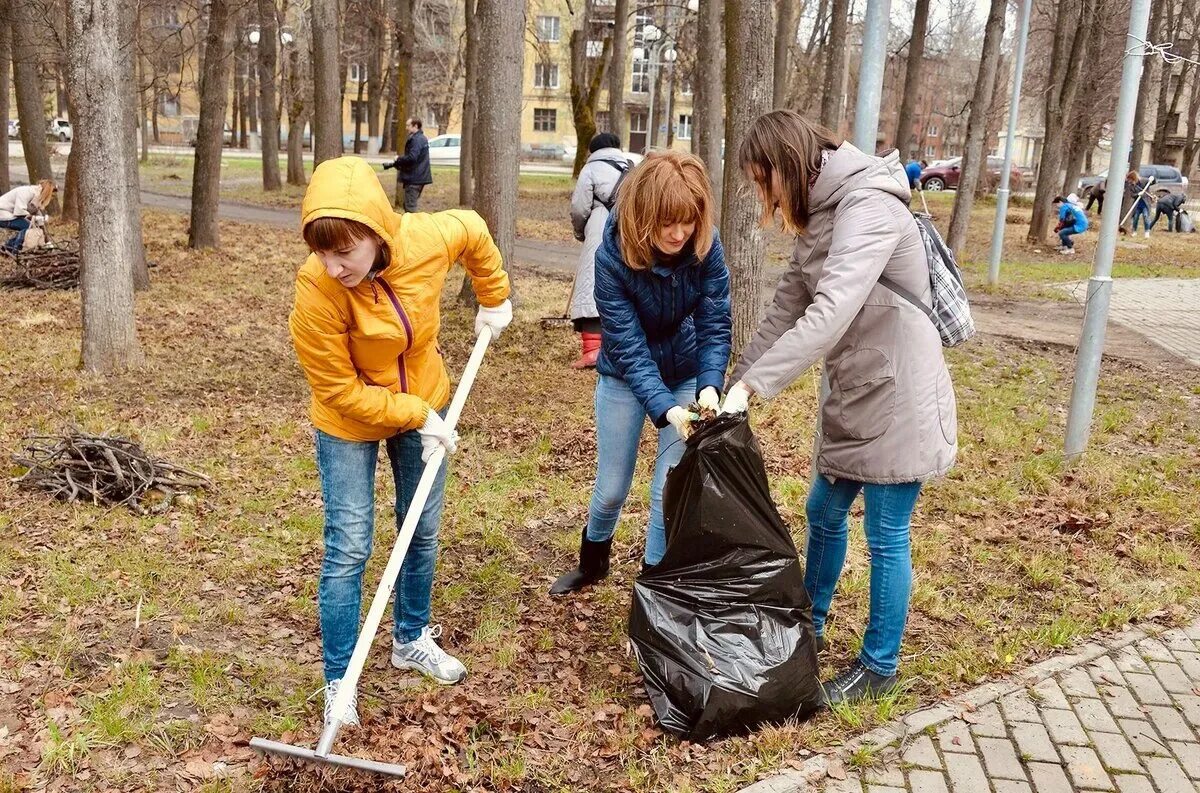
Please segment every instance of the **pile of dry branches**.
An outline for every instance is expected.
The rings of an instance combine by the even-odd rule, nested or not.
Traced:
[[[45,491],[64,501],[89,501],[98,505],[125,505],[139,513],[166,511],[176,497],[196,489],[209,487],[211,481],[203,475],[151,457],[137,443],[121,437],[87,434],[74,430],[64,436],[27,436],[23,452],[13,456],[14,461],[29,470],[15,480],[20,487]]]
[[[80,271],[80,255],[75,244],[68,242],[57,242],[34,249],[6,255],[11,264],[0,278],[0,285],[6,288],[61,289],[74,289],[79,287]]]

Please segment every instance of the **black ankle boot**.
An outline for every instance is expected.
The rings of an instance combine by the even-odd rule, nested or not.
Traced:
[[[609,571],[612,539],[601,542],[594,542],[587,539],[586,525],[582,532],[578,567],[558,578],[549,590],[550,595],[563,595],[575,592],[606,577]]]
[[[830,706],[840,704],[853,704],[866,699],[875,699],[886,696],[899,688],[898,675],[885,676],[880,675],[866,668],[860,660],[856,660],[847,670],[830,681],[822,684],[826,704]]]

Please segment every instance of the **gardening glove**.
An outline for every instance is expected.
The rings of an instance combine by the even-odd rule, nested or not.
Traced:
[[[681,439],[686,440],[691,433],[691,422],[700,419],[698,415],[689,411],[685,407],[675,406],[668,410],[666,414],[667,421],[675,428]]]
[[[512,304],[510,300],[506,300],[499,305],[492,308],[480,306],[475,323],[475,332],[478,337],[485,326],[491,327],[493,338],[498,337],[505,328],[511,323],[513,316]]]
[[[734,413],[743,413],[747,411],[749,398],[753,395],[753,391],[740,380],[730,388],[720,409],[719,415]]]
[[[697,401],[699,407],[705,410],[717,411],[719,407],[720,397],[717,391],[714,387],[708,386],[701,390],[698,396]]]
[[[44,227],[48,221],[48,215],[44,214],[39,214],[34,216],[31,220],[33,225],[40,227]]]
[[[440,447],[444,447],[448,456],[456,451],[458,436],[457,432],[453,431],[441,416],[434,410],[430,409],[424,424],[417,430],[421,436],[422,448],[422,462],[427,462],[436,450]]]

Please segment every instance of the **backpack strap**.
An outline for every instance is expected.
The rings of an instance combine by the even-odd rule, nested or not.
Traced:
[[[936,326],[937,322],[935,312],[915,295],[891,279],[885,276],[880,276],[879,280],[879,284],[890,290],[911,304],[927,316]]]

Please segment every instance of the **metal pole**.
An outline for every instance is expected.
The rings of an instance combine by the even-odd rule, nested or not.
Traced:
[[[646,48],[651,59],[649,63],[649,90],[650,92],[648,114],[647,131],[647,140],[645,151],[647,153],[652,149],[654,141],[654,128],[653,124],[656,74],[657,68],[655,64],[655,55],[650,48]]]
[[[1072,462],[1081,456],[1087,446],[1094,409],[1112,285],[1111,272],[1121,212],[1121,202],[1115,199],[1105,203],[1102,214],[1093,275],[1089,280],[1083,324],[1077,357],[1075,377],[1068,416],[1065,444],[1066,460]],[[1109,184],[1121,185],[1128,167],[1134,114],[1143,62],[1142,44],[1146,39],[1151,0],[1133,0],[1118,104],[1108,174]]]
[[[875,153],[887,47],[887,35],[889,26],[890,0],[868,0],[866,8],[858,91],[852,136],[852,143],[863,152],[871,155]]]
[[[1006,138],[1004,162],[1001,174],[1001,182],[997,194],[997,204],[989,262],[989,284],[996,285],[999,281],[1000,267],[1005,229],[1013,155],[1015,146],[1015,138],[1018,119],[1032,0],[1024,0],[1021,7],[1016,46],[1015,64]]]

